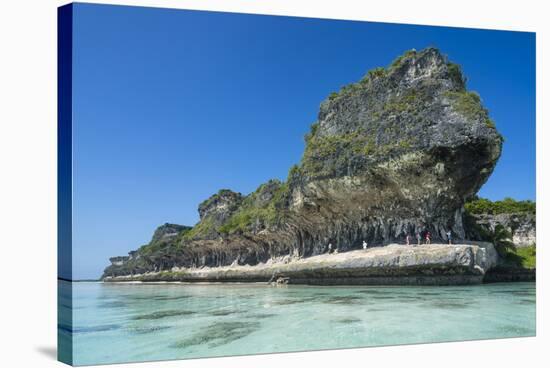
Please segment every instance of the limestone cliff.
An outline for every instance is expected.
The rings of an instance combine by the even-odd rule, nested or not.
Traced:
[[[516,247],[521,248],[536,245],[536,202],[529,200],[518,201],[508,197],[494,202],[487,199],[475,196],[465,204],[465,220],[467,224],[467,238],[481,240],[495,232],[498,227],[504,229],[508,238]]]
[[[525,213],[504,213],[502,214],[479,214],[473,215],[477,225],[483,228],[487,232],[494,231],[497,226],[500,225],[509,233],[511,237],[510,239],[516,247],[521,248],[536,245],[536,218],[535,214]],[[483,239],[482,235],[475,233],[476,229],[469,229],[473,231],[471,238]]]
[[[345,87],[322,102],[317,120],[306,135],[306,147],[300,163],[291,168],[286,181],[270,180],[248,196],[224,189],[199,205],[200,221],[191,229],[186,229],[167,239],[155,239],[139,251],[140,256],[124,262],[123,266],[113,264],[105,270],[104,276],[125,275],[139,272],[168,270],[174,267],[226,266],[231,264],[254,265],[276,257],[288,256],[302,258],[325,253],[329,243],[341,251],[359,249],[363,241],[379,246],[402,241],[407,234],[430,231],[434,240],[445,240],[445,231],[452,230],[455,239],[464,239],[463,208],[465,200],[475,195],[492,172],[500,155],[503,140],[476,93],[467,91],[464,77],[459,66],[452,63],[436,49],[430,48],[418,52],[410,51],[399,57],[389,67],[373,69],[360,81]]]

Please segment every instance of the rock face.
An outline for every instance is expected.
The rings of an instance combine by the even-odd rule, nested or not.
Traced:
[[[429,48],[419,52],[409,51],[394,61],[389,67],[372,70],[360,81],[330,95],[321,105],[317,121],[306,136],[306,147],[301,162],[290,169],[287,181],[271,180],[247,196],[224,189],[199,205],[200,221],[191,230],[181,234],[163,248],[162,262],[152,261],[145,246],[138,268],[129,260],[121,269],[111,265],[103,276],[128,274],[128,270],[157,271],[178,267],[225,266],[233,264],[254,265],[278,257],[305,258],[325,253],[329,244],[341,251],[359,249],[363,241],[379,246],[404,241],[405,236],[430,231],[434,240],[446,240],[445,233],[451,229],[456,240],[466,237],[462,220],[464,201],[476,193],[492,172],[501,152],[502,140],[477,94],[466,91],[465,80],[459,66],[450,62],[437,49]]]
[[[311,214],[325,213],[324,218],[342,218],[345,224],[356,224],[351,232],[360,227],[360,237],[381,243],[403,238],[406,234],[429,229],[436,238],[444,239],[446,230],[452,229],[456,237],[464,238],[461,210],[465,199],[475,194],[491,173],[500,155],[502,140],[476,95],[465,90],[464,80],[457,66],[449,63],[436,49],[428,49],[418,53],[407,53],[387,70],[375,70],[364,80],[343,90],[322,103],[318,121],[307,138],[307,146],[300,169],[299,184],[292,194],[292,206],[294,210]],[[351,234],[341,242],[354,245],[358,240]]]
[[[121,266],[130,259],[129,258],[128,256],[115,256],[117,257],[113,257],[109,258],[109,260],[113,266]]]
[[[536,215],[527,213],[508,213],[495,215],[487,214],[481,214],[473,215],[478,226],[483,226],[486,230],[493,231],[497,225],[502,225],[512,236],[511,240],[515,246],[520,248],[530,246],[536,244]],[[480,237],[476,234],[472,234],[472,237]]]
[[[242,201],[242,195],[226,189],[223,189],[200,204],[198,209],[201,221],[207,218],[211,219],[215,223],[221,225],[230,218]]]
[[[153,243],[170,239],[176,237],[180,232],[191,229],[190,227],[176,224],[165,223],[165,224],[157,228],[154,233],[151,242]],[[133,254],[128,254],[131,256]]]

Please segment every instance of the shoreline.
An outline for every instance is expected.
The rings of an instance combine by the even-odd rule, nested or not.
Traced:
[[[252,266],[248,265],[236,265],[217,267],[187,268],[174,268],[170,270],[134,275],[107,277],[102,280],[106,283],[166,283],[170,282],[185,283],[236,283],[249,284],[253,283],[264,284],[283,280],[284,284],[329,285],[471,285],[485,283],[485,278],[497,264],[497,254],[492,244],[484,242],[464,242],[467,244],[437,244],[414,246],[395,244],[363,250],[356,250],[334,254],[324,254],[303,258],[282,257]]]

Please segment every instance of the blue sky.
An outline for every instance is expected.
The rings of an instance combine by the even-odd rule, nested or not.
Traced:
[[[387,65],[406,50],[436,46],[453,61],[461,65],[468,79],[468,88],[477,91],[506,140],[501,158],[492,176],[479,194],[494,200],[510,196],[517,199],[535,199],[535,34],[528,33],[235,14],[132,7],[79,4],[74,9],[73,142],[74,161],[73,196],[74,212],[73,259],[74,279],[99,277],[110,256],[121,255],[148,242],[155,228],[165,222],[193,225],[198,219],[197,204],[223,187],[247,194],[270,178],[285,179],[290,166],[298,162],[304,147],[303,136],[316,119],[320,102],[343,85],[359,80],[371,68]]]

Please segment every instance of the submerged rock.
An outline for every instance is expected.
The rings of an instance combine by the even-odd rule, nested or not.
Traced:
[[[109,266],[103,277],[130,274],[129,270],[156,271],[207,266],[252,265],[283,257],[290,261],[327,252],[328,243],[340,251],[359,249],[364,240],[370,245],[384,245],[395,242],[403,242],[407,234],[430,232],[433,240],[446,240],[445,232],[452,230],[455,239],[464,239],[465,232],[462,220],[464,201],[476,193],[492,172],[501,153],[502,139],[477,93],[466,91],[465,80],[459,66],[450,62],[437,49],[429,48],[418,52],[409,51],[393,62],[389,67],[372,70],[361,81],[345,87],[338,93],[334,93],[321,103],[317,121],[306,136],[306,148],[300,163],[291,168],[286,182],[270,181],[246,196],[225,189],[199,205],[200,222],[190,230],[183,232],[161,251],[147,252],[147,245],[138,261],[130,260],[122,266]]]

